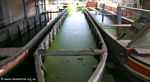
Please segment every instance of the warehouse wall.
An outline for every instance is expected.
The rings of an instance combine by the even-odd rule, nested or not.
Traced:
[[[2,26],[8,24],[9,24],[10,20],[9,21],[9,16],[8,5],[7,7],[8,3],[7,0],[0,0],[0,29],[1,27]]]
[[[143,8],[146,9],[150,10],[150,5],[149,7],[150,1],[150,0],[143,0]]]
[[[5,27],[6,25],[9,25],[11,23],[18,21],[18,20],[23,19],[25,17],[25,11],[26,11],[26,15],[27,15],[27,17],[34,16],[36,14],[36,9],[35,9],[35,0],[25,0],[25,7],[26,7],[26,10],[24,10],[24,5],[23,5],[23,2],[24,0],[0,0],[0,29]],[[4,20],[5,22],[3,22]]]
[[[24,11],[23,2],[22,1],[24,0],[9,0],[8,6],[9,8],[9,14],[11,21],[12,22],[16,21],[20,19],[24,18]]]

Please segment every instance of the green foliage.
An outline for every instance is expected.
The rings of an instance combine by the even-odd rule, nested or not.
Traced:
[[[77,9],[79,10],[77,11],[83,11],[84,7],[84,5],[79,5]]]

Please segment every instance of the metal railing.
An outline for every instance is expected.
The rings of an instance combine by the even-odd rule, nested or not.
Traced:
[[[0,76],[3,76],[13,69],[13,68],[23,61],[27,56],[32,55],[29,53],[33,53],[35,49],[43,39],[48,33],[51,29],[52,31],[52,27],[55,23],[56,24],[57,21],[65,14],[67,10],[64,11],[52,21],[47,24],[48,25],[44,27],[37,35],[24,46],[17,52],[15,53],[17,54],[11,54],[13,55],[5,59],[0,61]]]
[[[130,7],[126,7],[118,6],[114,7],[109,5],[106,5],[105,8],[105,10],[111,12],[113,14],[117,15],[118,13],[118,8],[122,9],[121,10],[121,12],[119,12],[123,15],[122,16],[135,20],[139,18],[142,14],[150,13],[150,10],[144,9],[134,8]],[[100,8],[102,11],[102,5],[104,4],[100,4]]]

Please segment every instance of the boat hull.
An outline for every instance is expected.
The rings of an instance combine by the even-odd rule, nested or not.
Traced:
[[[100,62],[96,68],[96,69],[92,74],[88,81],[89,82],[101,82],[102,78],[103,80],[103,75],[106,62],[107,56],[107,49],[103,39],[102,38],[102,37],[98,31],[98,29],[92,29],[91,27],[91,30],[94,36],[95,36],[94,39],[98,41],[96,42],[98,46],[96,47],[100,47],[102,48],[97,48],[100,50],[104,50],[104,53],[99,56],[99,55],[94,57],[98,58],[98,61],[100,58]],[[52,39],[55,37],[56,34],[54,34],[54,36],[52,36],[54,31],[52,30],[56,30],[54,29],[59,27],[57,27],[57,23],[59,23],[59,21],[63,20],[61,19],[56,23],[56,27],[52,29],[50,32],[51,33],[48,33],[40,44],[40,45],[37,49],[35,53],[35,65],[36,69],[37,77],[38,82],[45,82],[45,80],[44,75],[46,74],[46,70],[44,70],[42,69],[46,67],[41,67],[43,63],[43,57],[41,57],[41,53],[39,52],[38,51],[42,49],[43,50],[45,51],[46,50],[51,46]],[[103,43],[99,43],[100,41],[98,40],[102,40],[102,42]],[[102,46],[101,44],[102,44],[104,45]],[[60,23],[59,25],[61,25]],[[56,29],[58,30],[60,29]],[[51,52],[50,50],[49,52]],[[101,59],[100,57],[101,55]],[[63,24],[63,21],[62,22]]]
[[[6,77],[10,75],[10,73],[14,73],[14,69],[16,69],[17,67],[17,69],[23,65],[21,64],[24,64],[28,58],[34,56],[32,55],[35,50],[36,46],[37,48],[37,43],[41,41],[39,40],[43,38],[41,37],[37,37],[39,38],[34,39],[34,37],[23,46],[18,48],[17,46],[18,50],[14,53],[12,53],[8,51],[8,53],[11,55],[6,56],[5,59],[1,60],[0,63],[0,77]],[[28,25],[28,29],[29,27],[31,31],[32,28],[37,28],[35,27],[41,25],[39,26],[44,27],[48,21],[48,18],[42,18],[42,16],[48,15],[46,14],[48,13],[43,13],[43,14],[39,16],[35,16],[35,18],[38,18],[36,21],[35,23],[34,21],[35,24]],[[27,31],[20,31],[23,35],[25,32],[29,32]],[[13,40],[15,36],[16,38],[15,34],[13,37],[13,34],[10,34],[10,36],[12,36]],[[7,27],[6,30],[12,27],[11,26],[11,25]],[[18,28],[19,27],[18,25],[18,27],[14,27],[14,29]],[[22,25],[23,24],[19,22],[19,24],[20,25],[21,25]],[[22,29],[25,30],[27,30],[27,28]],[[41,17],[41,21],[39,18],[39,17]],[[4,44],[5,43],[0,43],[0,44]],[[16,23],[14,24],[18,24],[18,22]],[[2,49],[4,49],[3,47],[2,45]],[[29,17],[28,21],[30,19]],[[9,49],[11,48],[6,48]],[[32,18],[34,18],[33,16]],[[21,30],[21,26],[20,27]],[[13,31],[15,30],[11,30]],[[11,32],[13,33],[15,32]],[[2,38],[4,38],[3,36]],[[6,36],[5,38],[7,38]],[[39,21],[41,22],[38,22]],[[17,35],[17,32],[16,33]]]
[[[114,58],[112,59],[116,62],[115,63],[119,65],[119,68],[120,66],[122,70],[127,72],[129,74],[126,74],[130,76],[128,77],[133,76],[134,76],[134,79],[132,77],[131,79],[135,80],[139,82],[144,81],[144,82],[148,82],[148,78],[147,80],[143,78],[142,79],[143,75],[141,74],[145,73],[145,71],[149,72],[149,71],[146,70],[147,69],[142,69],[143,68],[139,67],[138,65],[140,64],[138,64],[134,62],[132,62],[131,57],[130,59],[128,55],[130,55],[129,53],[127,56],[126,49],[126,48],[119,43],[116,39],[107,34],[107,32],[106,32],[102,29],[100,27],[99,31],[100,30],[105,41],[107,46],[108,50],[111,54],[110,53],[111,58]],[[139,68],[136,70],[134,66],[136,66],[136,67],[138,66],[138,67]],[[137,70],[140,69],[144,70],[144,71],[141,71]],[[140,63],[143,65],[145,65],[141,63],[142,62],[137,62]],[[145,76],[149,76],[149,74],[145,74],[147,75]],[[139,73],[138,75],[136,74]]]
[[[138,63],[136,62],[131,62],[130,54],[132,57],[132,54],[128,53],[133,51],[131,50],[130,52],[130,48],[128,51],[128,48],[127,48],[123,45],[120,43],[118,42],[121,40],[117,40],[117,38],[113,35],[104,29],[102,25],[90,14],[90,12],[88,13],[93,20],[94,20],[97,25],[98,27],[99,25],[99,30],[104,39],[105,42],[107,46],[110,57],[111,57],[122,71],[128,75],[131,79],[132,80],[138,82],[149,82],[149,77],[150,77],[149,74],[150,74],[149,67],[147,67],[148,69],[143,68],[138,65],[141,65],[146,66],[146,65],[140,62],[138,62],[140,64],[136,64]],[[143,78],[143,74],[148,77],[148,78]],[[132,71],[131,69],[132,67]],[[136,68],[137,67],[139,68]],[[144,71],[141,71],[142,70]],[[137,74],[138,73],[140,74]]]

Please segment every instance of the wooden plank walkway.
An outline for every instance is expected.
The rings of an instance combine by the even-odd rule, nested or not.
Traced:
[[[93,49],[89,50],[85,50],[73,51],[44,51],[42,50],[40,51],[42,56],[89,56],[100,55],[104,53],[104,50],[102,49]]]

